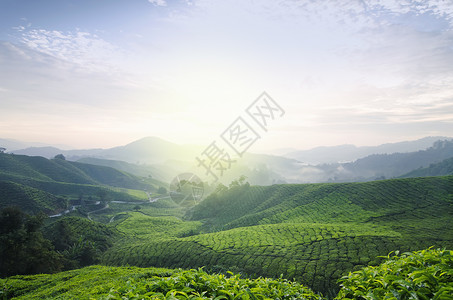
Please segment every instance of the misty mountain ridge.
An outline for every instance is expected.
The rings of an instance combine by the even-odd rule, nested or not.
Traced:
[[[419,140],[385,144],[373,147],[358,147],[351,145],[343,145],[332,147],[320,147],[309,150],[299,151],[297,155],[304,155],[305,160],[273,155],[247,153],[232,166],[220,180],[224,183],[228,183],[242,175],[247,176],[250,184],[268,185],[276,183],[304,183],[327,182],[365,181],[398,177],[413,170],[427,167],[431,164],[453,157],[453,143],[450,138],[434,137],[426,137]],[[151,177],[161,181],[168,182],[179,173],[188,171],[198,174],[205,171],[194,166],[195,157],[199,156],[205,148],[196,146],[179,145],[156,137],[146,137],[123,146],[107,149],[63,150],[53,147],[35,147],[11,152],[16,154],[37,155],[51,158],[61,153],[71,160],[111,167],[139,176]],[[324,162],[320,164],[308,164],[306,160],[317,160]],[[361,158],[353,159],[372,151],[376,152]],[[341,158],[342,162],[327,163]],[[446,142],[437,142],[443,139]]]
[[[68,149],[72,148],[66,145],[51,145],[46,143],[34,142],[29,142],[19,141],[14,139],[10,139],[0,138],[0,147],[3,147],[7,149],[7,151],[11,151],[24,149],[32,147],[49,147],[59,149],[57,148],[64,149]]]
[[[413,152],[426,149],[432,146],[435,141],[442,140],[451,140],[451,137],[431,136],[412,141],[405,141],[393,143],[387,143],[376,146],[360,146],[360,147],[350,144],[334,146],[323,146],[305,150],[294,151],[283,155],[284,157],[292,158],[311,165],[315,165],[329,163],[352,162],[358,159],[375,154],[383,154],[404,153]]]
[[[68,160],[76,160],[85,157],[91,157],[115,160],[120,160],[135,164],[140,163],[150,164],[157,163],[162,163],[168,160],[191,160],[204,149],[202,146],[190,145],[181,145],[170,142],[158,137],[145,137],[122,146],[104,149],[99,148],[93,149],[74,149],[68,150],[62,149],[57,146],[38,146],[39,143],[23,148],[17,148],[21,145],[28,145],[29,143],[6,139],[0,139],[0,145],[6,148],[8,152],[32,156],[42,156],[47,158],[51,158],[58,154],[64,154]],[[393,143],[388,143],[376,146],[357,146],[350,144],[331,146],[321,146],[306,150],[297,150],[281,155],[267,154],[273,156],[279,156],[302,162],[310,165],[314,165],[330,163],[349,162],[374,154],[387,154],[412,152],[426,149],[432,146],[435,141],[442,140],[451,140],[453,138],[449,137],[434,136],[432,137],[426,137],[412,141],[405,141]],[[285,153],[282,149],[279,153]]]
[[[197,146],[185,146],[176,144],[157,137],[146,137],[122,146],[104,149],[87,149],[63,150],[56,147],[30,147],[18,150],[6,151],[16,154],[35,156],[42,156],[48,158],[52,158],[58,154],[63,154],[69,160],[76,160],[87,157],[99,158],[113,160],[119,160],[131,163],[140,164],[154,164],[163,163],[169,160],[174,160],[179,158],[183,161],[188,159],[188,157],[192,158],[201,151]]]

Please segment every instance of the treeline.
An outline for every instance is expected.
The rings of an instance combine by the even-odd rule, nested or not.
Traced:
[[[0,277],[22,274],[53,273],[64,270],[68,270],[99,263],[103,252],[112,246],[114,237],[117,233],[101,224],[77,217],[63,218],[45,225],[47,218],[46,214],[29,215],[17,207],[7,207],[0,210],[0,258]]]

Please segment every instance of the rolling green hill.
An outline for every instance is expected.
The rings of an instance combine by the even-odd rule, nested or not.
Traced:
[[[80,204],[81,199],[89,200],[93,203],[100,200],[104,202],[112,200],[121,201],[147,201],[148,197],[144,190],[150,191],[157,190],[157,186],[142,178],[108,167],[67,161],[63,159],[48,159],[41,157],[29,157],[29,156],[0,153],[0,208],[11,205],[17,205],[26,212],[33,213],[43,211],[49,214],[60,212],[68,208],[70,204]]]
[[[167,224],[172,231],[166,232],[161,224],[171,221],[138,213],[129,213],[127,218],[115,226],[129,236],[106,252],[104,263],[115,265],[125,265],[195,268],[202,266],[215,271],[231,269],[251,275],[277,277],[281,274],[286,278],[294,278],[318,291],[328,293],[337,288],[336,280],[349,271],[371,264],[378,264],[381,260],[376,257],[395,250],[405,251],[422,249],[431,246],[453,248],[453,176],[390,180],[363,183],[287,185],[277,185],[265,187],[242,185],[210,196],[190,211],[185,222],[175,220]]]
[[[89,184],[106,185],[126,188],[139,189],[143,189],[150,188],[150,185],[143,183],[139,177],[108,167],[67,161],[62,159],[47,159],[42,157],[36,156],[15,155],[0,153],[0,173],[31,178],[37,180],[61,182],[81,184]]]
[[[91,213],[91,220],[101,221],[105,224],[78,218],[63,218],[45,228],[46,235],[56,246],[61,240],[67,257],[76,257],[84,246],[95,250],[94,261],[113,266],[131,265],[143,267],[190,268],[204,267],[207,271],[224,273],[229,270],[253,277],[261,276],[293,279],[325,295],[334,296],[339,288],[337,280],[349,272],[383,262],[381,257],[392,251],[414,251],[430,247],[453,248],[453,176],[409,178],[356,183],[290,184],[266,186],[252,186],[240,183],[221,188],[193,208],[180,207],[168,197],[160,196],[156,202],[149,202],[146,194],[141,190],[111,187],[115,184],[123,186],[130,180],[135,184],[137,177],[108,168],[54,159],[29,158],[6,154],[6,158],[0,156],[0,188],[3,184],[3,199],[13,199],[12,195],[22,195],[17,202],[29,207],[29,211],[52,210],[60,203],[67,204],[67,199],[76,199],[81,196],[107,200],[122,200]],[[72,239],[65,242],[63,232],[69,232]],[[76,181],[87,180],[87,183],[67,182],[72,178]],[[78,236],[84,236],[87,240],[73,240]],[[92,263],[78,259],[80,265]],[[124,199],[133,203],[123,203]]]
[[[404,220],[435,218],[439,218],[451,216],[453,189],[453,176],[442,177],[387,180],[362,183],[318,184],[258,186],[244,186],[228,190],[219,194],[214,194],[195,207],[192,212],[191,220],[204,220],[208,227],[216,230],[227,228],[278,223],[325,223],[354,222],[359,223],[370,222],[383,224],[392,221],[400,222]]]
[[[33,214],[43,211],[43,212],[50,213],[60,209],[61,210],[66,208],[66,203],[65,199],[53,195],[44,191],[17,183],[6,181],[0,181],[0,209],[10,206],[17,206],[22,208],[25,212]]]

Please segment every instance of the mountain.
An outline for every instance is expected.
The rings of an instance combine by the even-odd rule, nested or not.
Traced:
[[[146,137],[126,145],[103,150],[96,156],[108,159],[120,160],[132,163],[161,164],[169,160],[184,161],[192,161],[200,151],[199,147],[179,145],[172,143],[156,137]]]
[[[191,146],[183,146],[172,143],[156,137],[146,137],[130,143],[126,145],[105,149],[91,149],[69,150],[64,150],[54,147],[30,147],[25,149],[9,151],[18,154],[32,156],[42,156],[48,158],[52,158],[58,154],[62,154],[69,160],[76,160],[85,157],[92,157],[113,160],[119,160],[131,163],[161,164],[169,160],[176,160],[185,161],[189,159],[193,160],[196,154],[200,152],[199,147]]]
[[[156,184],[161,185],[165,184],[162,182],[167,182],[172,179],[177,172],[172,169],[162,165],[141,165],[130,163],[124,161],[103,159],[99,158],[85,157],[77,160],[77,162],[94,165],[104,166],[109,167],[129,173],[134,175],[143,177],[147,177]]]
[[[106,149],[76,150],[62,150],[57,148],[47,147],[42,148],[36,147],[13,151],[14,154],[39,155],[47,158],[51,158],[58,154],[63,154],[67,159],[92,164],[112,167],[139,176],[150,177],[165,182],[169,182],[178,174],[184,172],[204,173],[203,169],[197,167],[195,158],[201,154],[204,148],[197,146],[175,144],[156,137],[147,137],[122,146]],[[285,173],[291,174],[298,170],[291,167],[298,164],[296,160],[276,156],[247,153],[243,159],[238,159],[231,169],[220,179],[227,184],[242,175],[246,175],[253,184],[272,184],[276,182],[286,182]]]
[[[24,149],[30,147],[52,147],[49,145],[44,143],[34,142],[28,142],[20,141],[13,139],[8,139],[0,138],[0,147],[6,148],[6,151],[9,152],[16,150]],[[55,145],[55,147],[58,147],[63,149],[67,149],[70,147],[66,145]]]
[[[351,163],[340,164],[331,175],[336,181],[358,181],[371,180],[397,177],[410,171],[422,167],[426,167],[433,163],[437,163],[448,158],[453,157],[453,141],[445,141],[436,141],[432,147],[425,150],[421,150],[416,152],[385,154],[376,154],[368,156]]]
[[[431,164],[434,164],[448,158],[453,157],[453,141],[443,140],[445,141],[436,141],[429,149],[405,153],[381,154],[373,154],[357,160],[353,162],[312,165],[299,164],[297,172],[292,174],[296,174],[290,182],[341,182],[370,181],[378,179],[393,178],[398,177],[415,169],[427,167]]]
[[[59,154],[62,154],[70,160],[74,160],[78,157],[90,156],[94,156],[103,151],[103,149],[93,149],[71,150],[62,150],[62,149],[50,146],[43,147],[29,147],[24,149],[9,151],[8,152],[20,155],[35,156],[41,156],[49,159],[54,157]]]
[[[400,175],[401,178],[416,177],[436,176],[453,175],[453,156],[452,158],[446,159],[438,163],[434,163],[425,168],[419,168],[401,176]]]
[[[361,158],[374,154],[387,154],[412,152],[426,149],[431,146],[435,142],[439,140],[450,140],[453,138],[441,137],[426,137],[413,141],[407,141],[395,143],[389,143],[377,146],[369,146],[359,147],[352,145],[342,145],[330,147],[319,147],[308,150],[302,150],[290,152],[283,156],[292,158],[311,165],[344,162],[354,161]]]
[[[390,178],[397,177],[420,167],[426,167],[431,164],[453,156],[452,147],[446,145],[443,149],[431,147],[440,137],[428,137],[415,141],[403,142],[383,145],[374,147],[358,147],[351,145],[346,145],[334,147],[322,147],[300,152],[296,155],[300,160],[286,157],[262,154],[247,153],[241,158],[234,159],[235,161],[219,180],[225,184],[228,184],[242,175],[246,176],[251,184],[260,185],[268,185],[278,183],[342,182],[349,181],[367,181],[379,178]],[[201,155],[204,148],[196,146],[179,145],[154,137],[146,137],[123,146],[106,149],[76,150],[62,150],[55,148],[30,148],[13,152],[17,154],[22,153],[52,157],[60,153],[66,156],[68,160],[76,160],[97,165],[112,167],[135,175],[155,179],[161,182],[170,182],[178,173],[191,172],[197,174],[201,177],[206,174],[206,170],[197,165],[195,158]],[[306,161],[335,161],[334,163],[312,164],[307,164]],[[335,162],[339,160],[353,160],[353,162]],[[207,177],[202,180],[211,179]]]

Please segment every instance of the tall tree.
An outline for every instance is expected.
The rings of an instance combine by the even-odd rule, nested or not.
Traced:
[[[24,213],[18,208],[12,207],[6,207],[0,211],[0,277],[9,276],[19,274],[30,274],[55,272],[61,270],[62,265],[61,262],[62,256],[53,250],[53,247],[50,241],[44,238],[40,231],[45,215],[31,216]]]

